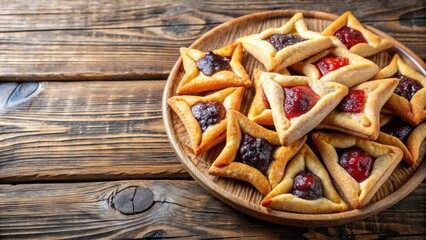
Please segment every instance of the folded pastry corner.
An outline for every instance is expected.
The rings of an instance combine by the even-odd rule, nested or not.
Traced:
[[[275,127],[277,131],[282,145],[286,146],[290,144],[305,135],[319,124],[339,103],[348,92],[347,87],[338,83],[319,81],[308,77],[298,76],[286,76],[275,73],[265,73],[260,76],[262,86],[270,106]]]
[[[241,113],[236,111],[230,111],[227,125],[226,138],[226,145],[222,151],[212,164],[208,171],[209,174],[217,176],[231,178],[245,181],[251,184],[264,195],[268,194],[271,190],[282,178],[287,163],[299,150],[304,144],[306,137],[300,139],[293,144],[287,147],[281,146],[276,132],[267,129],[251,121]]]
[[[378,79],[392,77],[397,78],[399,82],[392,95],[387,102],[384,107],[388,109],[393,113],[401,117],[406,121],[414,125],[417,125],[426,119],[426,76],[416,71],[408,65],[404,63],[398,54],[395,54],[390,64],[377,73],[374,79]]]
[[[330,177],[325,168],[309,147],[305,144],[292,160],[288,164],[286,168],[283,180],[261,201],[261,205],[268,208],[293,212],[304,213],[329,213],[346,211],[348,207],[347,205],[338,194],[333,185]]]
[[[249,119],[261,125],[271,126],[275,125],[272,118],[272,112],[268,102],[266,99],[266,96],[261,84],[260,80],[260,76],[263,71],[259,69],[255,68],[253,72],[254,83],[255,91],[255,95],[251,104],[247,115]],[[291,75],[285,68],[279,72],[284,75]]]
[[[260,33],[242,37],[236,40],[237,42],[241,42],[245,50],[246,50],[265,66],[268,71],[276,72],[284,68],[309,57],[333,46],[332,40],[328,37],[323,36],[321,33],[315,32],[307,29],[302,13],[296,13],[291,19],[282,26],[278,28],[270,28],[265,30]]]
[[[378,36],[372,32],[366,29],[355,17],[350,11],[347,11],[338,18],[325,29],[323,30],[322,34],[326,36],[330,36],[335,44],[335,45],[346,48],[352,52],[359,55],[363,57],[368,57],[378,53],[392,47],[394,44],[392,41]]]
[[[181,120],[185,127],[189,137],[195,156],[200,155],[219,143],[225,140],[226,135],[225,133],[230,110],[239,110],[240,108],[244,92],[244,87],[232,87],[220,90],[205,96],[198,96],[186,95],[170,97],[167,101],[168,105],[171,107]]]
[[[181,48],[180,51],[183,62],[185,73],[177,87],[176,94],[193,94],[207,91],[223,89],[229,87],[243,87],[247,88],[252,85],[250,78],[241,63],[242,62],[243,50],[241,43],[234,43],[219,49],[207,52],[203,52],[197,49]]]
[[[403,154],[399,148],[389,145],[385,145],[355,136],[337,133],[325,133],[317,132],[312,135],[313,140],[323,159],[328,171],[353,208],[359,209],[366,205],[392,173],[402,158]]]
[[[379,136],[380,128],[380,112],[383,106],[390,97],[398,83],[398,79],[392,78],[365,82],[357,85],[349,89],[349,93],[345,96],[336,109],[331,112],[315,129],[332,129],[358,136],[374,140]]]

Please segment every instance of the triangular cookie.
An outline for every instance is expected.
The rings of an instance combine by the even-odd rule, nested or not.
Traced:
[[[191,94],[231,87],[239,87],[241,86],[247,88],[252,84],[246,71],[242,65],[241,66],[243,49],[241,43],[235,43],[210,52],[203,52],[197,49],[181,48],[180,51],[182,57],[185,73],[178,85],[176,92],[178,94]]]
[[[402,158],[403,154],[399,148],[392,146],[381,144],[358,137],[350,135],[333,133],[320,133],[318,132],[311,135],[319,151],[330,174],[344,194],[351,205],[355,208],[361,208],[367,204],[391,174]],[[347,170],[339,164],[339,161],[350,169]]]
[[[249,111],[247,115],[249,119],[261,125],[273,126],[274,124],[272,117],[272,112],[268,102],[266,104],[266,96],[260,82],[260,74],[264,72],[255,68],[253,72],[254,83],[255,89],[255,95],[251,104]],[[291,75],[285,68],[279,72],[284,75]]]
[[[273,28],[267,29],[258,34],[250,35],[237,39],[237,42],[241,42],[246,50],[265,66],[266,70],[276,72],[284,68],[309,57],[324,50],[333,46],[331,39],[322,35],[322,34],[308,30],[304,21],[303,15],[300,13],[296,13],[293,17],[280,28]]]
[[[309,147],[305,144],[302,148],[288,164],[286,168],[283,180],[262,200],[261,205],[269,208],[293,212],[306,213],[324,213],[341,212],[347,210],[348,206],[346,204],[337,193],[325,168]],[[302,178],[312,174],[317,176],[316,180],[320,179],[320,183],[307,183],[305,186],[297,187],[305,183]],[[306,174],[307,169],[310,173]],[[306,175],[304,176],[299,174],[301,173]],[[295,194],[299,194],[299,196],[293,195]],[[299,175],[303,177],[296,177]],[[301,182],[297,180],[303,180]]]
[[[293,144],[287,147],[281,146],[276,132],[267,129],[251,121],[242,114],[236,111],[230,111],[227,127],[227,136],[226,145],[208,171],[212,175],[237,179],[245,181],[250,183],[264,195],[268,194],[273,186],[274,188],[282,179],[287,162],[296,154],[305,142],[306,137],[302,138]]]
[[[348,87],[350,87],[366,81],[372,78],[380,69],[374,62],[352,53],[344,48],[333,48],[322,52],[302,62],[297,63],[291,66],[295,71],[306,76],[323,81],[340,83]]]
[[[343,14],[325,29],[323,30],[322,34],[326,36],[330,36],[333,40],[336,45],[342,47],[349,49],[350,51],[363,57],[368,57],[392,47],[394,45],[392,41],[380,37],[363,27],[363,25],[354,17],[352,13],[348,11]]]
[[[395,54],[390,64],[381,70],[373,79],[379,79],[391,77],[397,77],[400,81],[399,85],[396,87],[395,92],[389,99],[384,107],[388,109],[393,113],[401,117],[406,121],[414,125],[417,125],[426,119],[426,77],[413,69],[402,61],[398,54]],[[413,90],[413,86],[404,86],[407,79],[410,83],[414,79],[417,91],[413,95],[411,91],[407,92],[403,91],[405,89]]]
[[[241,105],[244,89],[243,87],[233,87],[224,89],[202,97],[200,96],[190,96],[186,95],[182,96],[175,96],[168,99],[167,102],[171,108],[175,111],[183,123],[188,133],[195,156],[197,156],[205,152],[217,144],[225,140],[225,133],[229,111],[232,110],[239,110]],[[194,112],[197,115],[200,121],[194,116]],[[205,104],[209,102],[209,106]]]
[[[396,146],[402,150],[404,155],[403,158],[410,166],[414,166],[423,159],[419,159],[420,151],[422,144],[426,137],[426,122],[421,124],[417,126],[414,126],[404,121],[401,118],[397,117],[395,118],[389,118],[381,119],[381,127],[379,135],[376,141],[383,144]]]
[[[364,82],[349,89],[348,95],[342,100],[337,108],[321,122],[317,129],[332,129],[341,131],[350,134],[374,140],[378,137],[380,128],[380,110],[392,94],[398,83],[397,79],[391,78],[393,79],[387,79]]]
[[[271,107],[274,124],[279,136],[282,145],[286,146],[300,138],[316,127],[339,103],[342,98],[347,94],[348,90],[345,86],[338,83],[330,82],[324,82],[306,77],[298,76],[285,76],[275,73],[265,73],[260,76],[262,86],[264,90]]]

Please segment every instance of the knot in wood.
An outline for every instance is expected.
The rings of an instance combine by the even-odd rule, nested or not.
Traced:
[[[154,197],[153,193],[150,189],[138,186],[133,186],[122,189],[116,195],[112,197],[112,203],[111,205],[113,209],[117,210],[121,213],[127,215],[132,215],[141,213],[147,210],[153,205],[154,201],[153,197]]]
[[[7,101],[9,100],[10,96],[16,88],[18,84],[19,83],[11,82],[2,82],[4,83],[0,83],[0,110],[4,109],[6,106]]]
[[[21,82],[15,89],[11,94],[8,100],[7,101],[6,106],[10,108],[11,107],[15,106],[21,103],[29,97],[37,90],[39,86],[39,82]]]
[[[164,37],[168,37],[172,39],[181,38],[185,38],[194,36],[200,34],[202,30],[204,30],[206,23],[207,22],[198,16],[191,15],[185,14],[181,14],[166,18],[161,20],[160,26],[162,26],[162,34]]]

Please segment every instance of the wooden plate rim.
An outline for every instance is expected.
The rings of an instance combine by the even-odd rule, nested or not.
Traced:
[[[226,192],[224,189],[211,182],[194,164],[185,153],[175,134],[172,122],[172,112],[167,103],[167,99],[173,95],[172,89],[174,78],[181,66],[182,62],[181,56],[172,69],[165,85],[162,102],[162,110],[166,133],[173,148],[184,167],[199,184],[213,195],[230,206],[254,217],[275,223],[296,226],[314,227],[340,225],[360,220],[389,208],[404,198],[416,188],[426,178],[426,164],[424,161],[406,183],[393,193],[386,197],[364,208],[357,210],[352,210],[340,213],[324,214],[307,214],[287,212],[267,209],[251,203],[241,202],[239,198]],[[262,20],[272,18],[279,18],[290,17],[297,12],[301,12],[307,18],[317,18],[325,20],[334,21],[338,16],[333,14],[315,11],[297,10],[276,10],[270,11],[255,13],[239,17],[219,25],[206,33],[191,44],[190,48],[195,48],[206,39],[214,34],[218,34],[228,27],[237,25],[243,22],[253,20],[251,19]],[[395,43],[394,50],[410,59],[422,73],[426,75],[426,65],[419,57],[401,43],[390,36],[370,26],[365,26],[370,30],[383,37],[393,40]]]

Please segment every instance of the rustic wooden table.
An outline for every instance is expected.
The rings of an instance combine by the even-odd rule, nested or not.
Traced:
[[[134,0],[122,1],[106,0],[90,1],[40,0],[34,1],[0,0],[0,80],[5,83],[0,83],[0,238],[141,238],[145,237],[170,238],[331,238],[426,237],[426,183],[424,182],[406,198],[387,210],[361,221],[337,227],[319,228],[299,228],[276,225],[253,218],[234,210],[216,199],[194,181],[181,165],[169,143],[162,123],[161,100],[165,80],[179,55],[178,48],[189,45],[204,33],[221,23],[236,17],[255,12],[278,9],[294,9],[315,10],[338,14],[350,9],[362,22],[387,33],[406,45],[422,58],[426,60],[426,6],[424,1],[269,1],[140,1]]]

